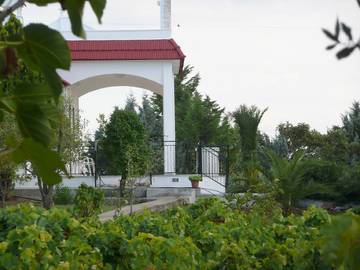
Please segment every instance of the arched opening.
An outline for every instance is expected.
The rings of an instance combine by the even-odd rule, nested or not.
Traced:
[[[142,77],[134,75],[126,74],[105,74],[91,77],[81,80],[67,87],[66,91],[73,100],[75,105],[77,101],[75,100],[86,94],[103,88],[119,86],[127,86],[140,88],[145,89],[160,95],[163,95],[163,86],[155,81]]]
[[[104,115],[106,119],[110,119],[109,118],[113,112],[115,107],[121,108],[125,108],[129,101],[130,103],[133,98],[135,102],[135,109],[140,115],[140,107],[141,109],[143,104],[143,100],[147,95],[147,100],[150,100],[153,94],[154,93],[146,89],[133,87],[123,86],[118,86],[112,87],[103,88],[93,91],[81,96],[79,99],[79,107],[80,115],[82,119],[86,120],[86,132],[93,135],[99,126],[98,120],[100,114]]]
[[[73,107],[72,111],[78,113],[79,111],[79,98],[94,91],[111,87],[125,87],[123,86],[138,88],[148,90],[154,93],[164,96],[163,103],[163,135],[164,145],[172,144],[165,148],[172,151],[166,151],[164,146],[164,173],[168,173],[175,174],[175,147],[175,130],[174,99],[173,76],[165,77],[164,82],[165,87],[161,84],[153,80],[136,75],[124,74],[103,74],[89,77],[78,81],[68,86],[65,91],[71,101]],[[169,69],[170,70],[169,74],[171,74],[173,70]]]

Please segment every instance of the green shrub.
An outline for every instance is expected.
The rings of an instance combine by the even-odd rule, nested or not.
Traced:
[[[81,184],[76,193],[74,200],[74,215],[78,217],[89,217],[94,216],[100,213],[104,202],[104,192],[100,189],[88,186],[85,184]]]
[[[67,205],[72,203],[73,201],[73,196],[72,196],[70,188],[67,187],[62,185],[57,185],[56,188],[53,198],[55,204],[63,205]]]
[[[7,269],[11,270],[26,269],[106,269],[102,261],[102,254],[85,240],[91,232],[90,228],[87,224],[82,224],[70,215],[70,213],[62,209],[55,208],[49,211],[29,205],[24,205],[2,209],[0,211],[0,269]]]

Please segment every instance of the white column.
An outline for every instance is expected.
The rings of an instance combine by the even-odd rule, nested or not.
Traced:
[[[161,30],[170,31],[171,29],[171,0],[160,0],[160,22]]]
[[[164,146],[164,174],[176,174],[176,159],[175,161],[176,156],[175,147],[176,147],[175,138],[175,104],[174,81],[174,76],[171,63],[164,63],[163,66],[163,124]]]

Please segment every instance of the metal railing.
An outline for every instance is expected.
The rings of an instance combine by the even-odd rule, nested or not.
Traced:
[[[198,174],[209,178],[218,184],[226,188],[227,190],[229,179],[229,147],[226,145],[203,145],[199,144],[197,150],[197,154],[198,156],[197,160]]]
[[[166,141],[164,142],[153,142],[150,144],[151,150],[151,175],[162,175],[164,172],[178,174],[197,174],[210,179],[223,187],[227,188],[229,179],[229,147],[225,145],[206,145],[182,142]],[[173,171],[169,171],[164,168],[164,159],[165,157],[169,158],[168,162],[173,164],[173,158],[175,158],[175,166]]]

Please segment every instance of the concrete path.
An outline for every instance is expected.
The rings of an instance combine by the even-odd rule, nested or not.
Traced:
[[[156,198],[152,201],[147,202],[133,205],[133,213],[140,212],[146,210],[155,211],[153,212],[161,211],[174,207],[188,204],[192,203],[189,197],[179,196],[181,197],[160,197]],[[100,220],[102,221],[106,221],[111,219],[114,218],[116,210],[112,210],[112,211],[105,212],[99,215]],[[120,210],[121,214],[128,215],[130,214],[130,206],[125,206]]]

